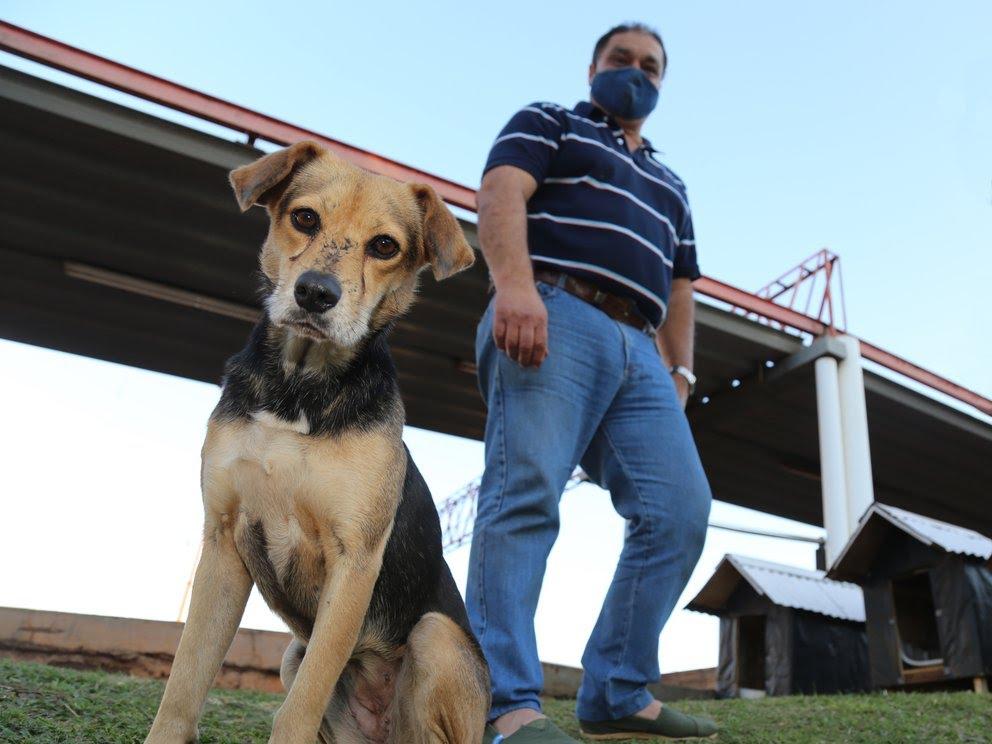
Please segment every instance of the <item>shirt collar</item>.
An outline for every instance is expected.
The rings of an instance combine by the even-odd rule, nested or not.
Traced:
[[[578,115],[585,117],[595,121],[605,121],[613,132],[614,136],[622,135],[622,129],[613,117],[599,107],[588,101],[579,101],[572,111]],[[641,148],[650,153],[656,153],[657,151],[648,139],[642,136],[642,143]]]

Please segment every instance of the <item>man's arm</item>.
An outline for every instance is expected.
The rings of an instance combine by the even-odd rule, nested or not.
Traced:
[[[491,168],[485,175],[477,195],[480,245],[495,285],[493,335],[497,347],[523,366],[540,366],[547,355],[547,311],[536,289],[528,250],[526,204],[538,186],[534,177],[523,169],[508,165]]]
[[[686,278],[677,278],[673,280],[666,321],[659,330],[656,337],[658,347],[667,368],[676,365],[681,365],[693,370],[694,342],[694,305],[692,281]],[[674,380],[680,401],[684,407],[688,398],[688,382],[680,375],[674,375]]]

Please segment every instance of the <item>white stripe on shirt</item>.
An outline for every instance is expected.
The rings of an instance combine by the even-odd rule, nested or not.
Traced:
[[[597,122],[588,118],[575,114],[569,111],[564,111],[564,113],[572,119],[586,123],[595,127],[606,128],[610,128],[608,122]],[[618,131],[616,130],[611,130],[612,131]]]
[[[558,149],[558,143],[540,136],[520,132],[518,133],[510,133],[497,138],[493,143],[493,147],[504,141],[515,138],[521,138],[542,143],[556,150]]]
[[[667,217],[657,211],[630,192],[613,185],[599,181],[589,176],[578,177],[558,178],[551,177],[544,179],[544,183],[572,185],[584,183],[594,188],[618,194],[628,199],[666,225],[674,241],[680,242],[675,228]]]
[[[557,125],[560,127],[561,125],[557,119],[538,109],[530,106],[522,108],[521,111],[526,111],[530,112],[535,113]]]
[[[610,125],[606,122],[597,122],[593,120],[575,113],[556,104],[550,103],[541,103],[540,106],[560,111],[572,119],[583,122],[595,127],[605,128],[609,128]],[[622,130],[614,130],[610,130],[617,133]]]
[[[562,266],[581,270],[600,275],[632,289],[646,298],[659,307],[662,312],[662,320],[665,316],[667,311],[666,303],[659,297],[642,286],[621,275],[599,266],[582,262],[570,261],[531,253],[531,259]]]
[[[625,227],[607,222],[577,218],[552,215],[546,212],[527,214],[529,219],[541,219],[563,224],[607,230],[619,233],[627,236],[643,245],[659,256],[667,267],[673,268],[673,263],[660,248],[633,231]]]
[[[677,198],[688,214],[690,211],[687,202],[674,186],[661,179],[654,176],[640,168],[633,160],[633,159],[618,152],[610,146],[608,146],[599,141],[581,136],[571,133],[567,133],[563,135],[562,139],[572,140],[594,145],[603,149],[631,166],[633,170],[645,178],[664,187],[672,192]]]

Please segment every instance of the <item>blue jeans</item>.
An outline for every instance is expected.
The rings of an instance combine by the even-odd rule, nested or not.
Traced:
[[[711,501],[710,490],[672,380],[649,336],[617,321],[558,287],[537,283],[548,312],[550,354],[538,370],[521,368],[495,347],[492,337],[492,303],[479,324],[476,342],[479,383],[489,408],[485,437],[485,470],[480,487],[467,584],[467,612],[491,668],[493,691],[492,719],[517,708],[539,709],[543,678],[537,651],[534,618],[548,555],[559,531],[559,500],[570,473],[579,462],[591,479],[609,490],[615,510],[627,521],[624,547],[610,588],[582,658],[584,676],[576,704],[579,719],[597,721],[622,718],[647,706],[652,698],[645,685],[659,680],[658,649],[660,634],[702,551]]]

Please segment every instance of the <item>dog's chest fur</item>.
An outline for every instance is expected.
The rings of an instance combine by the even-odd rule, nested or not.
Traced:
[[[291,422],[263,413],[232,421],[211,420],[203,452],[204,494],[211,494],[205,507],[223,529],[232,529],[237,549],[264,598],[300,638],[309,637],[322,586],[337,561],[347,556],[366,556],[377,551],[388,534],[400,495],[405,454],[389,430],[344,432],[330,438],[304,435],[306,421]]]

